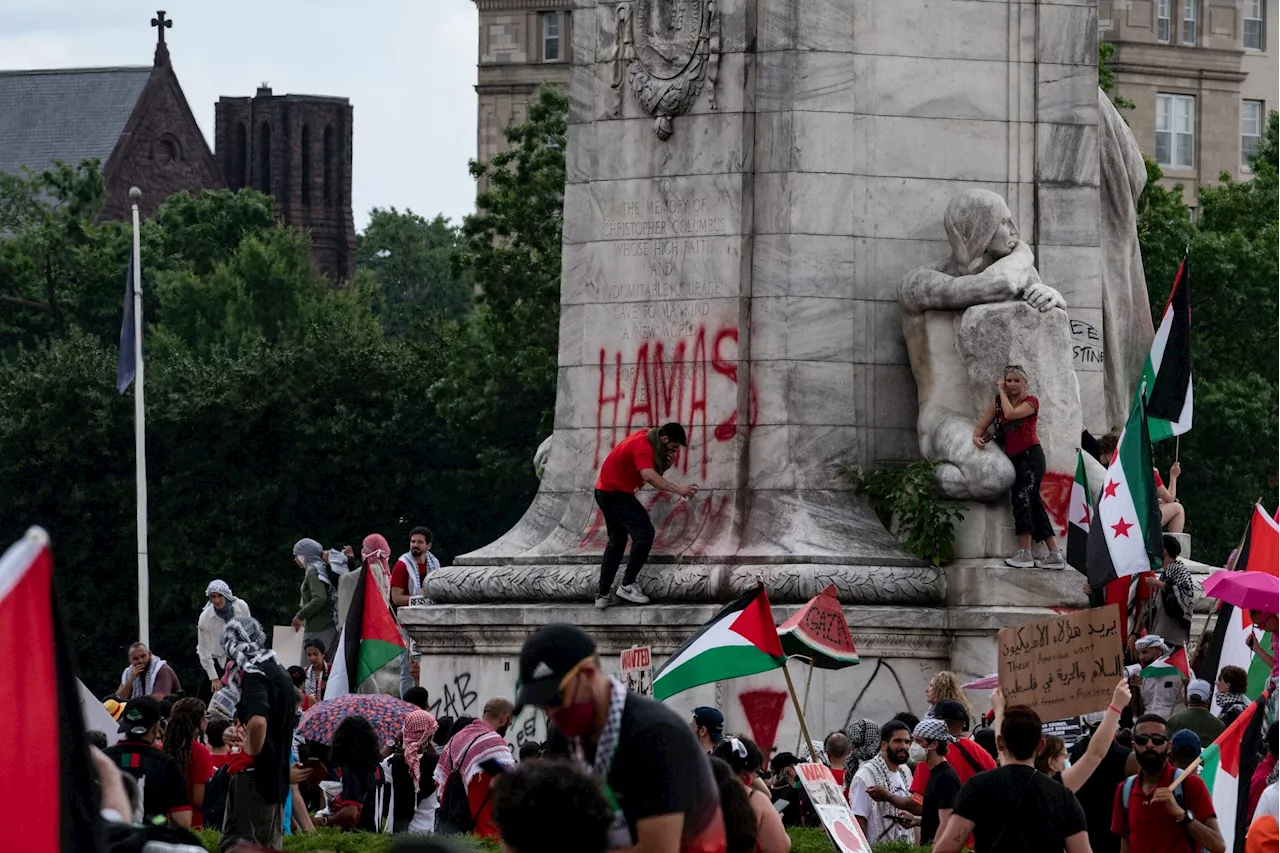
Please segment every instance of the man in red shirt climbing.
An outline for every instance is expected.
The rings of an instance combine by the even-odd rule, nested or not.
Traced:
[[[636,604],[646,604],[649,600],[635,582],[653,544],[654,528],[647,512],[635,494],[644,484],[688,499],[698,491],[697,485],[676,486],[661,476],[670,468],[679,452],[687,443],[685,429],[673,421],[660,427],[637,431],[615,446],[603,463],[595,487],[595,498],[604,518],[608,535],[608,543],[603,553],[596,607],[602,609],[615,603],[613,584],[629,536],[631,540],[630,558],[615,597]]]

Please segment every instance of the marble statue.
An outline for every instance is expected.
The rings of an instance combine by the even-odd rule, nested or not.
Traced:
[[[936,477],[941,491],[956,500],[994,501],[1006,493],[1014,481],[1014,469],[998,445],[974,446],[972,435],[979,408],[992,394],[992,381],[1004,365],[999,365],[977,377],[971,375],[961,350],[962,324],[976,306],[1021,302],[1043,315],[1056,309],[1061,316],[1051,321],[1066,327],[1065,303],[1060,293],[1040,280],[1031,248],[1021,240],[1008,205],[997,193],[972,188],[950,201],[943,221],[953,254],[946,259],[917,269],[903,277],[898,290],[904,333],[918,397],[917,431],[922,455],[940,462]],[[1025,347],[1027,340],[1010,342]]]
[[[1125,422],[1136,390],[1135,383],[1141,372],[1153,338],[1153,323],[1138,239],[1136,203],[1147,181],[1145,161],[1131,131],[1105,93],[1098,89],[1100,177],[1101,191],[1102,290],[1105,397],[1107,425],[1116,428]]]
[[[550,458],[553,435],[548,435],[540,444],[535,452],[533,460],[533,464],[536,476],[540,480],[543,478]]]

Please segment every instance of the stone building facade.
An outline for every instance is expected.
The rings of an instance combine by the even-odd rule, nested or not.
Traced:
[[[351,205],[353,108],[346,98],[301,95],[276,95],[265,85],[252,97],[221,97],[215,107],[215,137],[218,162],[230,188],[250,187],[274,196],[277,214],[291,226],[311,232],[311,258],[319,270],[334,280],[354,277],[356,239]]]
[[[476,0],[479,16],[478,66],[476,91],[478,96],[477,159],[483,162],[506,148],[502,128],[525,121],[529,101],[535,96],[539,84],[546,82],[567,89],[571,70],[571,36],[574,18],[572,0]]]
[[[1184,184],[1186,203],[1196,205],[1198,187],[1226,172],[1236,178],[1249,176],[1246,158],[1264,132],[1267,114],[1278,107],[1277,50],[1277,0],[1099,0],[1099,37],[1116,45],[1114,61],[1118,94],[1136,103],[1125,115],[1143,151],[1162,165],[1165,185]]]

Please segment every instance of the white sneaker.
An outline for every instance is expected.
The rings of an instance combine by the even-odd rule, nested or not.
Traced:
[[[611,594],[612,595],[605,596],[597,595],[595,599],[595,608],[601,610],[606,609],[619,603],[616,596]]]
[[[1035,560],[1035,567],[1044,569],[1055,570],[1062,570],[1066,568],[1066,562],[1060,550],[1049,551],[1046,557],[1042,560]]]
[[[628,602],[641,605],[649,603],[650,599],[641,590],[636,583],[619,586],[616,592],[617,597]]]
[[[1035,566],[1035,562],[1032,557],[1031,551],[1027,549],[1020,549],[1015,556],[1005,559],[1006,565],[1017,568],[1030,568]]]

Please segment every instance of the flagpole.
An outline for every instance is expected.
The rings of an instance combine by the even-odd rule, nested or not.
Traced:
[[[789,670],[784,660],[783,670],[789,692],[798,715],[802,735],[809,746],[810,757],[812,761],[817,761],[817,756],[812,745],[813,741],[809,733],[803,710],[802,710]]]
[[[142,289],[140,269],[140,231],[138,202],[142,195],[138,187],[132,187],[129,191],[132,215],[134,307],[133,318],[134,325],[135,403],[135,440],[137,519],[137,556],[139,641],[149,646],[149,593],[147,488],[145,438],[144,371],[142,331]]]
[[[1253,513],[1251,508],[1249,519],[1235,550],[1231,554],[1225,569],[1233,572],[1237,566],[1239,553],[1243,548],[1250,531]],[[1195,647],[1197,655],[1211,634],[1210,621],[1206,620],[1204,627]],[[1217,618],[1221,618],[1221,601],[1219,605],[1214,611],[1214,624],[1216,625]],[[1261,503],[1260,499],[1255,503]]]
[[[813,664],[811,659],[804,659],[808,663],[808,673],[806,681],[806,687],[804,693],[804,698],[801,713],[802,718],[807,712],[807,705],[809,697],[813,673]],[[798,741],[796,751],[798,754],[800,743],[799,745],[800,734],[798,734]],[[789,660],[794,658],[787,658]],[[801,656],[799,659],[803,659]]]

